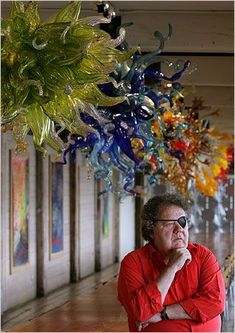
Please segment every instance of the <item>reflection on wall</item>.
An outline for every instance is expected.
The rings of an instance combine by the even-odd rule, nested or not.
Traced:
[[[192,233],[198,233],[203,232],[210,233],[214,231],[221,233],[233,233],[234,227],[234,191],[233,193],[234,185],[234,176],[230,175],[227,180],[220,181],[219,187],[214,197],[207,197],[195,190],[194,186],[192,186],[190,191],[191,195],[192,205],[189,212],[190,219],[192,223]],[[149,197],[156,195],[162,194],[168,192],[172,192],[175,190],[170,186],[165,184],[158,181],[154,188],[149,191]]]

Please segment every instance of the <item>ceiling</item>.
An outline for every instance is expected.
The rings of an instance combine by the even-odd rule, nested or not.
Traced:
[[[233,56],[234,50],[234,1],[109,1],[109,3],[114,9],[117,14],[121,16],[123,23],[133,22],[133,25],[126,28],[126,40],[130,48],[140,44],[142,50],[148,52],[154,51],[157,47],[156,40],[153,35],[154,31],[158,30],[164,34],[168,33],[167,32],[169,22],[173,25],[173,34],[169,41],[165,42],[164,53],[169,56],[174,60],[183,56],[190,60],[199,69],[190,76],[186,76],[182,78],[182,84],[195,92],[188,100],[189,103],[195,96],[202,97],[206,105],[214,110],[220,109],[220,116],[211,119],[211,123],[221,130],[231,134],[234,133],[234,60]],[[52,15],[56,10],[65,6],[69,1],[39,1],[40,12],[42,20]],[[82,5],[81,16],[86,16],[97,15],[97,1],[82,1]],[[2,17],[8,16],[11,1],[1,1]]]
[[[234,1],[178,1],[167,1],[169,0],[161,1],[128,1],[125,0],[121,1],[108,1],[116,10],[124,11],[123,10],[127,11],[144,10],[142,11],[150,10],[173,11],[177,11],[181,10],[186,11],[222,11],[233,11],[234,7]],[[40,7],[51,9],[61,8],[65,6],[69,1],[47,1],[39,1]],[[85,0],[87,1],[82,1],[82,10],[96,10],[97,7],[96,4],[102,1],[89,1]],[[10,7],[12,1],[1,1],[1,6],[4,11]]]

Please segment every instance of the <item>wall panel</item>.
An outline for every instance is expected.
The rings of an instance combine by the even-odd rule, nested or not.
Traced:
[[[79,260],[80,274],[80,279],[93,273],[95,269],[95,219],[94,202],[95,198],[94,191],[94,183],[93,174],[88,180],[87,167],[85,162],[85,158],[82,154],[78,154],[79,163],[80,167],[80,187],[79,208],[79,224],[80,222],[79,231],[80,229],[79,237],[79,248],[80,256]]]
[[[119,252],[119,260],[121,261],[126,254],[131,251],[135,249],[135,211],[134,213],[135,205],[135,198],[133,197],[128,196],[120,202],[120,224],[119,231],[120,235]]]
[[[11,273],[10,268],[11,264],[10,259],[10,199],[10,195],[9,154],[9,150],[14,151],[15,145],[11,133],[2,134],[2,181],[1,185],[2,201],[2,217],[1,221],[2,257],[1,265],[2,277],[2,312],[18,304],[23,303],[35,297],[36,295],[36,222],[35,213],[36,209],[35,192],[35,151],[30,137],[26,138],[29,145],[29,223],[28,227],[29,237],[29,263],[25,266],[20,266]]]
[[[50,242],[49,235],[50,225],[49,227],[50,219],[49,205],[50,187],[50,163],[56,159],[53,153],[51,153],[48,158],[45,158],[43,167],[44,169],[44,184],[43,182],[44,189],[43,208],[44,230],[44,282],[45,294],[65,284],[69,283],[70,279],[70,252],[69,217],[69,165],[63,165],[63,190],[62,188],[63,194],[63,251],[51,256],[50,253]]]

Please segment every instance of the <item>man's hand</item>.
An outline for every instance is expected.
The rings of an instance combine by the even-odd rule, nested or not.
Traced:
[[[179,271],[184,265],[186,261],[190,262],[192,258],[190,253],[188,249],[186,248],[180,248],[172,250],[171,254],[169,258],[169,261],[167,266],[170,268],[173,268],[175,272]]]
[[[152,323],[156,323],[160,321],[161,320],[160,313],[156,313],[156,314],[151,317],[151,318],[146,321],[141,323],[142,322],[136,322],[137,328],[138,328],[138,332],[139,332],[143,329],[147,327],[148,325]]]
[[[188,264],[192,259],[190,252],[185,248],[178,248],[172,250],[169,257],[169,260],[164,270],[161,272],[156,281],[158,288],[160,291],[162,297],[161,299],[163,304],[167,293],[174,279],[176,272],[180,270],[188,260]]]
[[[139,332],[143,329],[147,327],[149,324],[149,322],[140,323],[142,322],[136,322],[136,324],[138,332]]]

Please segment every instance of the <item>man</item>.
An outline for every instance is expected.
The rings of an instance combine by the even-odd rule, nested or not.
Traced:
[[[122,261],[118,281],[118,296],[119,300],[126,310],[128,317],[129,331],[171,332],[187,332],[192,331],[199,332],[220,332],[221,326],[220,314],[224,311],[225,295],[224,281],[221,270],[215,257],[211,251],[202,245],[188,242],[188,234],[187,201],[175,194],[167,194],[160,196],[155,196],[145,204],[142,215],[142,236],[148,243],[139,249],[128,254]]]

